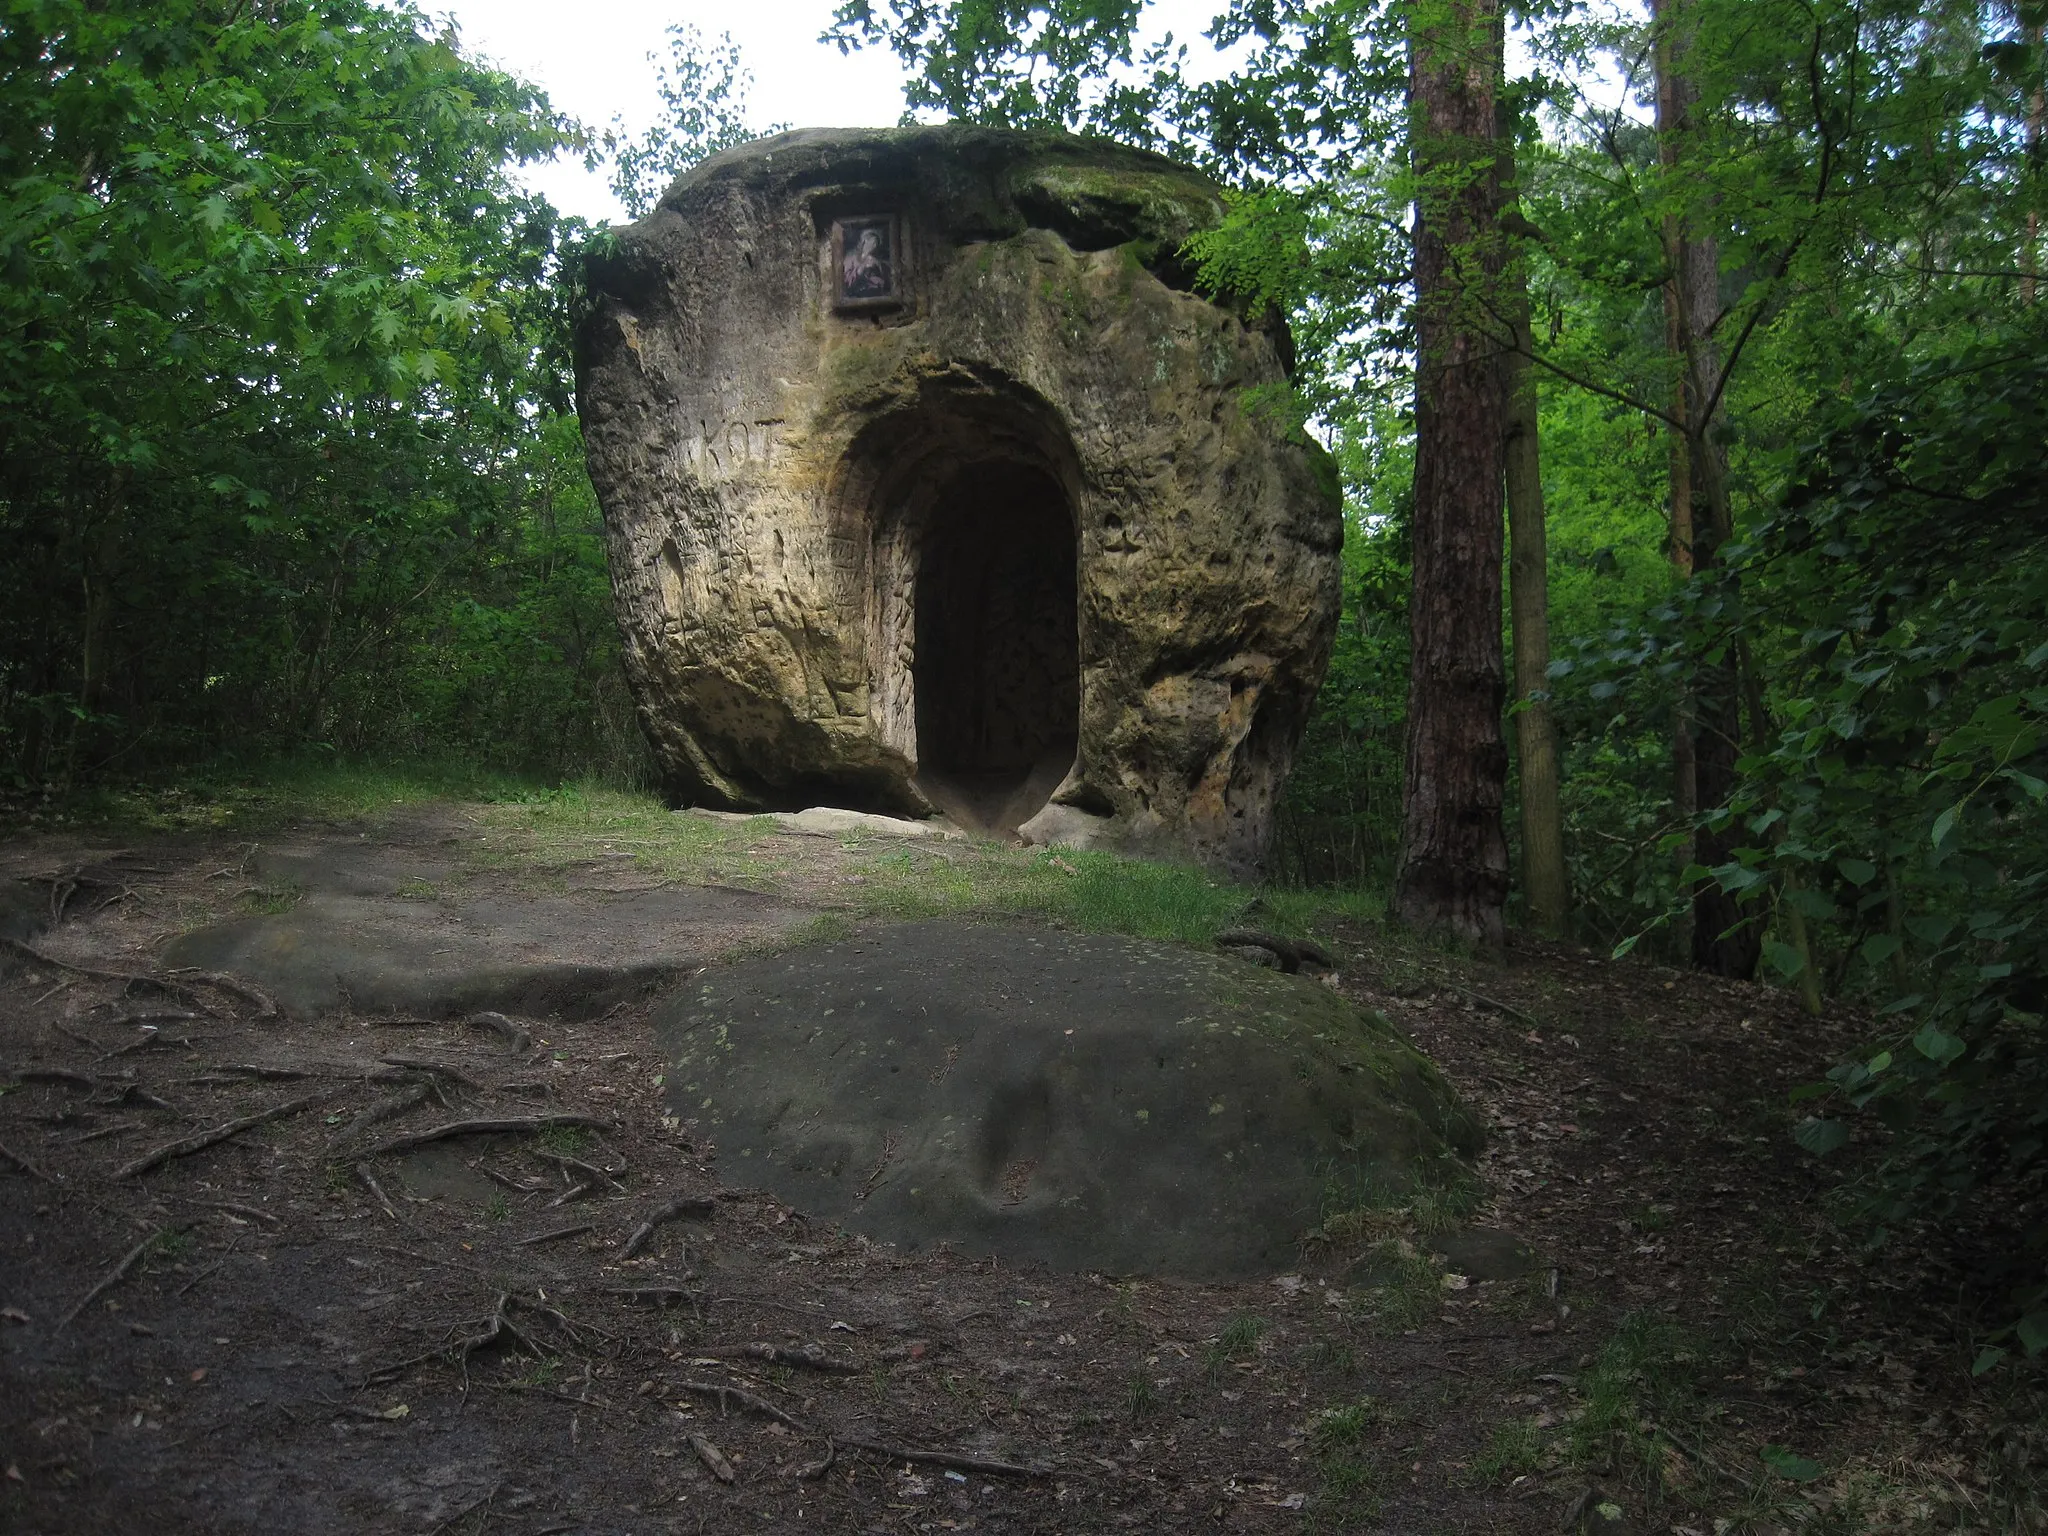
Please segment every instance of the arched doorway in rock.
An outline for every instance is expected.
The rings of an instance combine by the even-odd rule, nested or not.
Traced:
[[[1079,654],[1075,526],[1065,493],[1049,473],[1026,464],[992,461],[960,467],[934,497],[917,553],[913,671],[919,786],[941,811],[970,830],[1007,835],[1041,808],[1074,763],[1079,711]]]
[[[1078,564],[1079,468],[1065,425],[1042,397],[1014,380],[956,368],[919,380],[903,407],[871,422],[851,446],[835,485],[837,527],[860,548],[869,613],[869,707],[880,740],[914,768],[916,798],[981,835],[1011,836],[1044,805],[1075,763],[1081,696],[1082,635]]]

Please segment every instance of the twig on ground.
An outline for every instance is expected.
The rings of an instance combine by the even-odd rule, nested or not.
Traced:
[[[704,1197],[676,1197],[648,1215],[628,1237],[622,1247],[621,1257],[627,1259],[635,1257],[654,1235],[658,1228],[670,1221],[691,1216],[710,1216],[715,1209],[715,1201]]]
[[[60,1320],[56,1326],[56,1331],[62,1331],[88,1306],[125,1277],[161,1240],[175,1231],[184,1231],[183,1225],[159,1227],[128,1251]]]
[[[214,1073],[224,1075],[230,1078],[244,1078],[267,1081],[295,1081],[307,1079],[315,1074],[300,1069],[272,1066],[256,1063],[222,1064],[211,1069]]]
[[[596,1226],[594,1222],[585,1222],[547,1231],[518,1240],[516,1246],[535,1246],[593,1231]]]
[[[174,1105],[142,1088],[139,1084],[129,1082],[99,1102],[110,1107],[122,1105],[137,1105],[162,1111],[176,1113]]]
[[[181,968],[169,973],[184,980],[204,985],[240,998],[255,1005],[259,1011],[259,1017],[278,1017],[282,1011],[277,1003],[258,987],[224,973],[187,968]]]
[[[609,1410],[615,1408],[614,1404],[596,1398],[571,1393],[543,1385],[512,1382],[514,1383],[491,1383],[491,1390],[537,1395],[572,1404]]]
[[[714,1444],[701,1435],[692,1434],[687,1437],[689,1444],[702,1462],[720,1482],[728,1484],[735,1482],[737,1474],[730,1462]]]
[[[1441,982],[1445,988],[1466,998],[1472,1002],[1523,1024],[1532,1029],[1543,1027],[1540,1020],[1524,1011],[1473,990],[1448,982]]]
[[[508,1189],[528,1197],[542,1193],[547,1193],[553,1187],[544,1181],[531,1183],[516,1179],[498,1170],[481,1166],[480,1171],[495,1182]]]
[[[128,1132],[138,1128],[137,1122],[124,1119],[62,1140],[64,1145],[78,1145]]]
[[[505,1015],[494,1011],[484,1011],[470,1015],[465,1022],[471,1026],[484,1029],[500,1036],[513,1051],[524,1052],[531,1048],[531,1035],[527,1030]]]
[[[191,1023],[200,1021],[203,1015],[181,1010],[163,1010],[159,1009],[138,1013],[131,1013],[100,1021],[109,1027],[122,1026],[148,1027],[176,1023]]]
[[[827,1374],[855,1375],[863,1372],[863,1367],[854,1362],[834,1359],[816,1344],[807,1344],[799,1348],[785,1348],[765,1342],[752,1342],[733,1346],[709,1347],[692,1346],[693,1355],[708,1358],[750,1358],[770,1364],[803,1368]]]
[[[433,1092],[432,1082],[415,1080],[409,1086],[364,1108],[335,1139],[336,1144],[346,1142],[371,1126],[407,1113],[423,1104]]]
[[[838,1446],[893,1460],[932,1465],[985,1474],[1039,1477],[1049,1475],[1042,1468],[959,1453],[899,1446],[883,1442],[851,1438],[837,1438]],[[803,1433],[815,1433],[799,1420],[753,1393],[726,1384],[685,1380],[678,1384],[683,1391],[717,1400],[722,1413],[729,1402]]]
[[[842,1439],[838,1443],[846,1449],[862,1451],[885,1459],[932,1465],[988,1475],[1043,1477],[1051,1475],[1045,1468],[950,1452],[912,1448],[859,1439]]]
[[[253,1206],[228,1201],[202,1199],[186,1196],[173,1196],[186,1203],[214,1209],[257,1220],[274,1227],[280,1224],[280,1218],[275,1214]]]
[[[57,1183],[56,1179],[27,1158],[14,1151],[3,1143],[0,1143],[0,1157],[34,1178],[47,1183]]]
[[[386,1155],[457,1136],[480,1134],[509,1134],[534,1133],[556,1127],[576,1127],[592,1129],[607,1129],[607,1123],[592,1116],[574,1113],[555,1113],[523,1117],[471,1119],[451,1122],[424,1131],[397,1137],[374,1148],[375,1155]]]
[[[323,1090],[172,1142],[117,1170],[115,1177],[125,1179],[148,1171],[162,1164],[206,1149],[256,1126],[300,1112],[328,1096],[328,1091]]]
[[[696,1293],[690,1291],[680,1282],[676,1283],[597,1287],[598,1293],[617,1297],[629,1301],[663,1306],[675,1301],[695,1301]],[[685,1271],[680,1281],[686,1281],[696,1278],[695,1271]]]
[[[158,1046],[182,1046],[189,1049],[195,1045],[190,1035],[170,1036],[162,1034],[157,1025],[143,1025],[144,1034],[139,1038],[105,1051],[100,1059],[108,1060]]]
[[[818,1461],[800,1466],[791,1475],[796,1480],[813,1480],[825,1474],[836,1462],[836,1446],[829,1434],[826,1438],[826,1447],[824,1456]]]
[[[355,1177],[374,1198],[392,1220],[397,1221],[401,1219],[399,1213],[381,1187],[368,1164],[358,1162],[354,1168]]]
[[[624,1188],[615,1175],[627,1171],[624,1166],[614,1170],[607,1170],[575,1157],[542,1148],[530,1149],[533,1156],[541,1160],[552,1163],[565,1172],[581,1173],[603,1182],[616,1191],[623,1193]]]
[[[594,1187],[590,1181],[572,1184],[556,1195],[544,1208],[551,1209],[559,1207],[574,1200],[587,1193]]]
[[[771,1419],[797,1431],[811,1433],[803,1422],[755,1394],[738,1387],[723,1383],[696,1381],[687,1379],[678,1383],[680,1390],[699,1396],[712,1398],[717,1401],[722,1415],[730,1404]]]
[[[481,1083],[454,1068],[430,1059],[404,1055],[391,1054],[378,1057],[381,1063],[427,1073],[451,1082],[457,1086],[476,1093],[482,1092]]]
[[[181,1298],[203,1281],[221,1269],[240,1245],[241,1238],[238,1234],[218,1261],[193,1275],[176,1291],[175,1295]]]

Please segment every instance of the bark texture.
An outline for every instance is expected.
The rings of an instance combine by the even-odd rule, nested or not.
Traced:
[[[1514,349],[1503,359],[1506,414],[1504,477],[1509,527],[1512,626],[1524,897],[1529,927],[1548,937],[1564,937],[1568,926],[1570,901],[1562,828],[1558,749],[1548,686],[1549,655],[1546,510],[1542,483],[1538,397],[1529,358],[1534,347],[1525,271],[1519,263],[1511,268],[1505,297],[1515,337]]]
[[[1667,336],[1674,360],[1673,415],[1685,425],[1674,436],[1671,454],[1672,558],[1684,574],[1711,571],[1733,530],[1725,452],[1717,436],[1725,374],[1715,336],[1720,316],[1719,243],[1697,217],[1688,220],[1675,213],[1665,219]],[[1691,817],[1726,805],[1736,785],[1741,742],[1740,683],[1731,645],[1722,661],[1701,661],[1675,704],[1674,801],[1680,814]],[[1691,0],[1653,0],[1660,161],[1669,180],[1683,176],[1698,91],[1686,69]],[[1761,954],[1761,924],[1712,878],[1696,881],[1692,894],[1690,949],[1695,967],[1720,975],[1749,978]],[[1700,824],[1693,834],[1689,861],[1711,869],[1731,861],[1736,841],[1731,830]]]
[[[1509,871],[1502,818],[1507,756],[1503,735],[1504,665],[1500,619],[1503,540],[1503,389],[1497,333],[1500,272],[1495,104],[1499,61],[1497,0],[1446,0],[1418,8],[1411,24],[1412,139],[1421,186],[1416,218],[1417,384],[1410,681],[1403,855],[1396,888],[1396,914],[1411,926],[1445,929],[1471,942],[1501,943]]]

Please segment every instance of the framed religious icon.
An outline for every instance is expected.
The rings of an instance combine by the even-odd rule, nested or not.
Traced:
[[[900,220],[893,214],[841,218],[833,222],[831,255],[834,308],[843,311],[877,310],[898,307],[904,302]]]

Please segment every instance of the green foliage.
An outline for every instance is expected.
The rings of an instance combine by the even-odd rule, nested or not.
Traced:
[[[1783,728],[1750,766],[1749,788],[1733,812],[1771,835],[1718,877],[1749,889],[1770,868],[1795,872],[1805,907],[1897,1024],[1879,1047],[1833,1071],[1828,1097],[1874,1114],[1893,1132],[1880,1166],[1881,1221],[1992,1211],[2025,1238],[2007,1282],[2018,1321],[2006,1336],[2033,1355],[2048,1345],[2048,829],[2048,389],[2038,326],[1947,356],[1904,365],[1847,410],[1803,458],[1781,513],[1758,531],[1749,563],[1775,577],[1752,622],[1779,625],[1788,642]],[[1801,1143],[1822,1154],[1847,1139],[1833,1120],[1802,1126]]]
[[[667,30],[671,58],[665,63],[650,53],[664,114],[636,138],[629,138],[623,121],[616,123],[609,137],[613,190],[634,218],[646,216],[670,184],[698,161],[759,136],[747,126],[747,105],[753,79],[729,33],[710,43],[692,23],[673,23]]]
[[[387,752],[491,742],[500,755],[547,768],[604,757],[631,773],[596,521],[565,393],[561,312],[547,284],[574,229],[509,179],[514,163],[551,153],[576,135],[530,87],[470,62],[414,10],[351,0],[282,0],[231,8],[200,0],[26,0],[11,10],[0,59],[0,587],[0,772],[21,786],[310,741]]]

